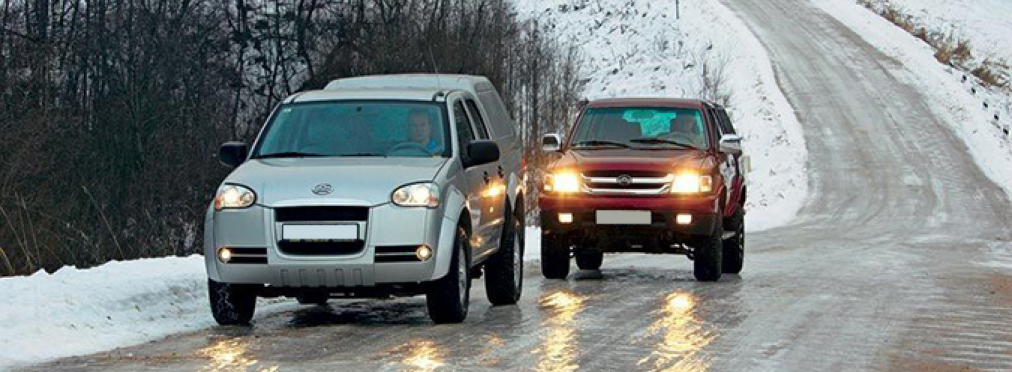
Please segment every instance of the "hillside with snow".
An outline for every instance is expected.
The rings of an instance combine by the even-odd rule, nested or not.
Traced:
[[[950,33],[956,38],[968,40],[974,52],[974,59],[978,62],[988,59],[997,59],[1007,61],[1012,61],[1012,22],[1012,3],[1006,0],[872,0],[894,6],[900,11],[913,17],[915,22],[924,24],[935,30]]]

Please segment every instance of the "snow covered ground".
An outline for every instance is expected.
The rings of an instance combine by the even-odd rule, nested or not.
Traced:
[[[968,40],[974,52],[974,59],[978,61],[988,58],[1001,59],[1012,62],[1012,51],[1009,47],[1012,43],[1012,4],[1007,0],[873,0],[880,4],[890,4],[903,13],[911,15],[917,23],[926,25],[931,29],[951,33],[958,38]]]
[[[68,266],[50,275],[41,271],[31,276],[0,279],[0,335],[0,370],[66,356],[87,354],[157,339],[170,334],[209,327],[215,324],[209,312],[206,287],[206,276],[203,257],[195,255],[183,258],[173,257],[108,263],[85,271]],[[283,310],[295,305],[261,300],[257,315]]]
[[[725,98],[727,105],[738,130],[746,139],[744,146],[752,161],[752,171],[749,175],[747,230],[756,231],[782,225],[793,219],[807,196],[806,151],[801,128],[790,105],[777,86],[771,64],[764,48],[746,26],[717,0],[681,1],[680,19],[676,19],[675,1],[616,0],[517,0],[519,12],[554,28],[560,39],[580,45],[584,64],[582,71],[588,82],[585,93],[588,99],[612,97],[643,97],[647,96]],[[704,74],[715,77],[709,81],[719,81],[718,89],[706,89]]]
[[[813,0],[824,10],[854,30],[865,40],[904,65],[905,69],[894,71],[897,77],[923,92],[934,113],[951,125],[953,130],[966,144],[969,152],[987,176],[1005,190],[1006,194],[1012,195],[1012,144],[1001,128],[1008,126],[1012,115],[1012,105],[1008,91],[983,88],[970,77],[964,81],[965,73],[940,63],[934,58],[934,50],[927,44],[854,2],[831,0]],[[974,24],[966,29],[967,37],[981,37],[980,41],[972,41],[983,49],[989,45],[987,40],[999,40],[996,51],[1012,53],[1007,47],[1012,44],[1012,33],[1000,30],[1012,28],[1007,16],[1012,13],[1012,1],[964,1],[942,0],[910,0],[902,2],[908,5],[919,4],[919,9],[940,19],[949,19],[952,24]],[[988,265],[1012,268],[1012,246],[1006,243],[996,243],[993,248],[994,258]],[[991,22],[986,25],[977,25],[978,22]]]

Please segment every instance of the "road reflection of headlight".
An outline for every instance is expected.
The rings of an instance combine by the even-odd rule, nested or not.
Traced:
[[[248,343],[237,339],[226,339],[217,341],[210,345],[198,351],[198,353],[210,359],[210,364],[201,370],[206,371],[247,371],[251,370],[255,371],[272,372],[278,370],[279,366],[273,366],[262,368],[253,368],[259,361],[251,358],[246,355]]]
[[[542,348],[542,356],[536,368],[537,371],[563,371],[567,372],[578,370],[579,366],[575,361],[579,353],[577,339],[577,328],[573,324],[577,314],[582,311],[584,307],[585,297],[564,291],[559,291],[547,295],[541,298],[539,302],[541,308],[547,312],[547,318],[543,321],[544,335],[544,344]]]
[[[664,299],[663,308],[658,311],[659,317],[651,326],[648,331],[649,336],[660,334],[660,339],[652,353],[639,361],[639,365],[652,365],[650,369],[661,370],[696,371],[708,370],[710,362],[698,354],[706,346],[712,342],[714,338],[713,333],[696,316],[697,299],[692,293],[684,292],[674,292]]]
[[[412,339],[389,352],[392,354],[403,356],[401,363],[409,367],[413,371],[433,371],[445,365],[443,350],[433,341],[428,339]]]

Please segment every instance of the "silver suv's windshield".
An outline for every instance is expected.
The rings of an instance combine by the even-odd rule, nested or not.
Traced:
[[[584,113],[570,144],[576,148],[632,147],[643,148],[683,148],[708,149],[708,139],[701,112],[695,109],[644,107],[618,107],[616,108],[590,108]]]
[[[449,157],[449,147],[447,143],[447,124],[442,106],[437,103],[393,101],[345,102],[330,101],[322,102],[289,104],[281,107],[268,124],[255,151],[254,158],[305,157],[342,157],[365,156],[401,157]]]

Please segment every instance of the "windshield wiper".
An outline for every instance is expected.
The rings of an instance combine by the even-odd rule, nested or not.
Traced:
[[[639,138],[630,140],[630,142],[636,143],[649,144],[666,144],[673,145],[685,148],[700,150],[700,148],[694,145],[671,140],[662,139],[658,138]]]
[[[336,156],[341,157],[388,157],[384,154],[374,153],[351,153],[349,154],[339,154]]]
[[[612,146],[626,148],[630,146],[624,143],[612,141],[602,140],[586,140],[582,141],[578,141],[573,144],[574,147],[595,147]]]
[[[258,159],[273,158],[279,158],[302,157],[320,157],[325,155],[313,153],[309,153],[294,151],[290,151],[286,152],[282,152],[267,154],[262,154],[257,157]]]

